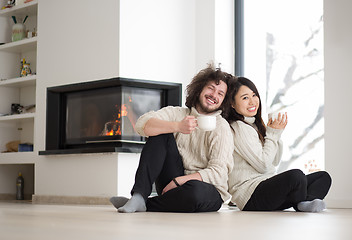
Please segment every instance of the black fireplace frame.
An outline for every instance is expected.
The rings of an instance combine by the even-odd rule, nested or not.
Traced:
[[[65,121],[65,112],[66,100],[64,96],[66,93],[84,91],[94,89],[122,86],[141,88],[162,90],[163,105],[160,107],[171,106],[181,106],[182,92],[182,84],[178,83],[163,82],[137,79],[116,77],[116,78],[105,79],[73,84],[59,86],[47,88],[46,131],[46,149],[43,151],[39,151],[39,155],[72,154],[88,153],[111,152],[132,152],[136,153],[140,152],[143,147],[143,144],[126,141],[116,141],[101,143],[88,144],[84,146],[73,148],[67,147],[64,143],[64,133],[65,131],[63,122]]]

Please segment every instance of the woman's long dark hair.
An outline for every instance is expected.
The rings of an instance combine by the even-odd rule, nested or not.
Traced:
[[[261,116],[261,112],[262,108],[261,99],[258,91],[254,83],[248,79],[244,77],[237,77],[237,80],[233,82],[232,83],[229,88],[228,91],[230,98],[230,107],[227,109],[228,113],[226,119],[230,124],[235,121],[239,120],[244,122],[244,116],[236,112],[236,110],[232,107],[231,107],[235,102],[235,97],[239,90],[241,86],[246,86],[250,89],[258,96],[259,100],[259,107],[257,113],[254,117],[255,117],[255,125],[257,126],[258,130],[258,136],[262,143],[264,143],[264,138],[266,135],[266,128]]]

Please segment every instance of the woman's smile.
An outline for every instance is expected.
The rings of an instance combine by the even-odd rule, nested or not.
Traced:
[[[257,113],[260,103],[258,96],[249,88],[248,87],[243,85],[239,89],[235,97],[233,107],[236,111],[238,113],[246,117],[254,117]]]

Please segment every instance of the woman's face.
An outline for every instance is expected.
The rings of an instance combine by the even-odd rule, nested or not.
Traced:
[[[244,116],[245,117],[254,117],[257,113],[260,103],[259,97],[248,87],[244,85],[242,85],[235,96],[232,106],[236,111],[238,113]]]

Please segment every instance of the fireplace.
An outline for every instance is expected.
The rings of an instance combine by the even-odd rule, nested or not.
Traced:
[[[181,97],[182,85],[177,83],[172,83],[122,78],[108,79],[68,85],[53,87],[47,89],[47,111],[46,134],[46,147],[45,151],[40,151],[39,155],[85,153],[104,152],[140,152],[146,140],[135,132],[134,127],[137,119],[146,112],[159,109],[167,105],[181,106]]]

